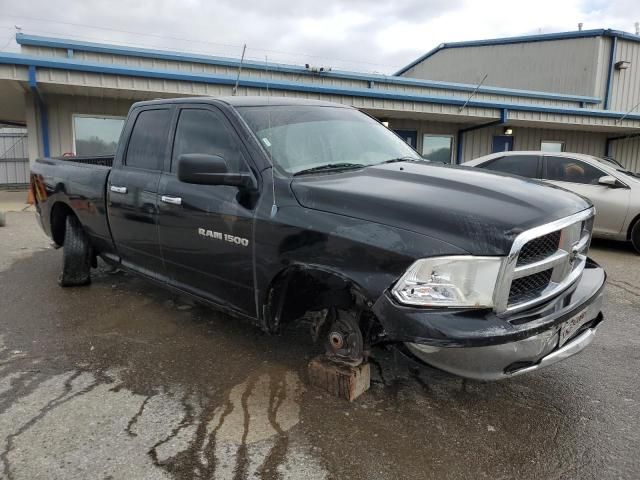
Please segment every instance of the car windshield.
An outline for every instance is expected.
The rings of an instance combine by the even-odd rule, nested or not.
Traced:
[[[402,160],[423,160],[416,152],[391,131],[365,114],[350,108],[323,106],[275,106],[239,107],[237,109],[277,165],[291,175],[297,174],[365,167],[386,162]]]
[[[625,169],[623,165],[613,158],[611,157],[592,157],[601,163],[603,163],[613,168],[618,172],[625,174],[632,177],[636,179],[640,178],[640,174],[629,170]]]
[[[602,163],[606,164],[617,169],[622,167],[622,166],[618,161],[611,157],[592,157],[594,158],[598,161]]]

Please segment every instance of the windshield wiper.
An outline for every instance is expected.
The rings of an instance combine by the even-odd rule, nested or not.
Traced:
[[[366,167],[367,165],[355,163],[330,163],[328,164],[322,165],[302,170],[295,173],[294,172],[294,176],[324,171],[339,170],[361,168]]]
[[[627,170],[621,169],[617,169],[617,171],[636,178],[640,177],[640,174]]]
[[[378,164],[387,164],[400,162],[411,161],[415,162],[416,161],[421,161],[421,159],[413,157],[405,156],[407,157],[402,157],[394,158],[384,161]]]

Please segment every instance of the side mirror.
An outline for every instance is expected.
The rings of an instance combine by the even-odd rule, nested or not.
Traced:
[[[179,180],[185,183],[207,185],[222,185],[235,186],[241,188],[250,188],[255,186],[253,177],[248,173],[229,173],[227,164],[224,158],[218,155],[202,154],[183,154],[178,157],[177,175]]]
[[[608,176],[599,177],[598,183],[601,185],[606,186],[610,188],[620,188],[624,186],[621,182],[616,179],[615,177],[606,175]]]

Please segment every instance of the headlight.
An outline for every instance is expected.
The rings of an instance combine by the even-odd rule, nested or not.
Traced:
[[[421,259],[415,262],[411,266],[392,289],[393,295],[403,304],[418,306],[439,307],[461,307],[488,308],[493,306],[493,295],[498,275],[502,261],[502,257],[452,256]]]

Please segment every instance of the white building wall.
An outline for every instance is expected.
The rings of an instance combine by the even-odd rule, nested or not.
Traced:
[[[49,123],[50,156],[59,156],[74,151],[73,124],[73,114],[87,114],[125,117],[133,101],[120,99],[72,96],[59,95],[46,97]]]
[[[422,152],[423,137],[425,134],[438,135],[450,135],[453,139],[453,145],[452,160],[455,161],[457,142],[457,132],[462,126],[461,124],[439,121],[420,121],[400,119],[391,119],[388,127],[394,130],[408,130],[417,132],[417,142],[416,151]]]
[[[610,109],[623,112],[627,112],[633,109],[637,113],[640,100],[640,43],[621,39],[618,38],[614,62],[622,61],[626,61],[630,62],[629,68],[622,70],[614,70],[612,81],[612,92],[610,105]]]
[[[516,43],[503,45],[472,46],[459,48],[445,48],[417,64],[401,75],[406,77],[466,83],[479,83],[487,73],[484,85],[589,96],[599,96],[600,92],[596,90],[596,79],[598,75],[601,36],[570,39]]]
[[[566,151],[601,156],[605,155],[607,133],[539,128],[530,128],[519,126],[513,126],[514,150],[540,150],[542,141],[553,141],[564,142]],[[459,130],[469,126],[468,125],[446,122],[428,121],[402,120],[390,119],[390,129],[416,130],[418,134],[417,150],[421,152],[423,134],[436,134],[451,135],[453,139],[453,158],[455,162]],[[465,132],[463,139],[462,162],[468,161],[478,157],[492,153],[493,136],[498,135],[503,135],[505,126],[486,127]],[[632,141],[624,140],[631,145],[624,150],[621,143],[618,151],[621,156],[629,165],[633,165],[633,158],[640,158],[640,151],[636,150],[637,156],[633,157],[634,150]],[[640,138],[637,138],[638,145],[634,148],[640,148]],[[636,161],[638,169],[640,169],[640,161]]]
[[[602,99],[601,103],[597,105],[592,106],[593,108],[604,109],[604,106],[607,93],[607,83],[611,50],[611,45],[614,40],[610,37],[601,37],[596,52],[596,62],[597,66],[595,78],[595,91],[594,95]]]
[[[635,137],[619,140],[611,142],[611,148],[610,155],[624,165],[628,170],[640,173],[640,137]]]
[[[542,141],[555,141],[564,142],[566,152],[572,152],[603,156],[605,153],[607,133],[585,132],[566,130],[514,127],[514,150],[540,150]],[[504,126],[496,126],[467,132],[464,134],[463,149],[463,162],[492,153],[493,135],[504,135]]]

